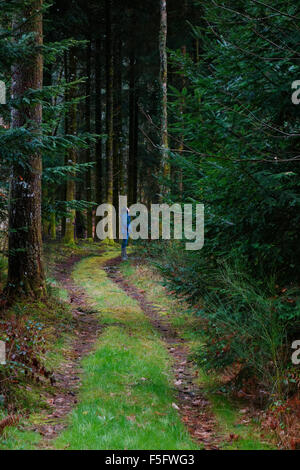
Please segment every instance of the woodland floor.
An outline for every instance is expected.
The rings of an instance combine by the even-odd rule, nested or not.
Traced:
[[[52,389],[42,396],[47,403],[47,410],[27,419],[17,431],[18,439],[12,444],[16,431],[12,428],[4,429],[1,448],[72,449],[136,449],[169,450],[190,449],[265,449],[274,448],[274,444],[255,422],[248,405],[231,403],[216,391],[215,383],[206,377],[193,360],[192,351],[196,341],[194,321],[184,312],[187,308],[183,301],[174,299],[162,285],[160,276],[150,267],[133,255],[128,262],[121,262],[117,248],[108,246],[95,253],[71,253],[62,261],[52,266],[52,276],[57,284],[65,293],[64,301],[70,303],[74,324],[74,329],[62,359],[54,371]]]

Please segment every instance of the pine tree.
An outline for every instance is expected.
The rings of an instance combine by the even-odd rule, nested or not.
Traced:
[[[100,37],[97,37],[95,44],[95,61],[94,59],[95,67],[95,131],[97,135],[101,135],[103,131],[102,116],[102,60],[101,62],[102,54],[102,42]],[[103,201],[104,193],[103,182],[103,164],[102,145],[102,141],[101,137],[97,137],[95,148],[96,160],[96,194],[95,196],[97,204],[101,204]]]
[[[135,33],[136,21],[136,17],[133,12],[132,21],[132,28],[131,30],[132,34],[130,48],[129,75],[129,135],[128,139],[129,147],[128,170],[128,200],[130,205],[135,203],[137,200],[137,143],[138,118],[137,97],[137,71],[136,48],[136,37]]]
[[[73,101],[76,97],[76,87],[72,86],[69,90],[68,98],[71,102],[71,104],[67,119],[67,134],[75,136],[77,132],[77,104]],[[64,242],[70,244],[74,243],[75,239],[75,218],[76,212],[75,208],[68,208],[68,214],[66,218]],[[77,58],[76,51],[74,48],[69,51],[69,78],[70,82],[75,82],[77,74]],[[71,174],[66,183],[66,202],[69,203],[75,201],[76,187],[74,176],[74,174]],[[74,166],[77,160],[76,149],[73,147],[69,147],[67,154],[67,166]]]
[[[42,118],[42,107],[40,102],[33,103],[24,99],[24,95],[30,90],[41,90],[43,83],[43,60],[41,50],[43,42],[43,15],[42,11],[43,5],[42,0],[30,0],[24,4],[14,21],[13,28],[17,29],[20,35],[33,34],[32,38],[31,51],[26,58],[20,57],[13,67],[12,74],[12,99],[16,102],[20,100],[21,104],[14,107],[12,111],[11,125],[13,129],[21,128],[31,130],[29,146],[33,149],[23,160],[14,161],[11,171],[9,217],[9,249],[8,274],[6,294],[11,298],[21,295],[36,297],[44,296],[46,292],[44,271],[42,260],[41,211],[41,192],[42,160],[40,150],[34,148],[34,139],[40,139]]]
[[[91,58],[92,54],[91,45],[91,40],[90,37],[87,45],[86,66],[86,89],[85,108],[85,112],[86,132],[89,133],[91,132]],[[85,179],[86,187],[86,198],[87,202],[92,203],[92,169],[88,168],[86,172],[86,181]],[[87,218],[86,222],[87,230],[87,236],[90,240],[93,235],[92,207],[87,207]],[[91,162],[91,152],[90,147],[86,151],[86,162],[89,163]]]
[[[167,178],[170,174],[170,167],[168,151],[169,144],[168,143],[168,132],[167,89],[168,74],[167,53],[167,4],[166,0],[160,0],[160,12],[161,16],[160,31],[159,43],[160,57],[160,75],[161,97],[161,110],[162,114],[161,117],[161,150],[162,158],[163,176]]]
[[[113,134],[114,130],[113,121],[114,118],[113,113],[114,109],[113,96],[114,63],[113,52],[113,35],[112,14],[113,0],[106,0],[106,131],[107,135],[106,152],[106,202],[109,204],[113,204],[113,150],[114,152],[113,143]],[[110,240],[114,237],[111,231],[109,235]],[[113,226],[110,222],[109,227]]]

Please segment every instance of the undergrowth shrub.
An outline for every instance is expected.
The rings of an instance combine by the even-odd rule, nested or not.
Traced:
[[[26,376],[29,375],[34,378],[37,372],[42,372],[41,358],[45,351],[44,325],[37,321],[32,320],[27,317],[23,317],[18,315],[12,315],[9,319],[0,321],[1,335],[1,340],[6,342],[6,366],[2,371],[3,376],[7,375],[10,380],[22,375]]]
[[[161,248],[153,245],[152,252],[155,257],[155,264],[160,269],[174,294],[184,294],[192,302],[195,314],[199,319],[199,333],[205,339],[198,351],[198,360],[205,369],[222,371],[231,368],[237,371],[234,377],[238,386],[254,382],[261,393],[271,399],[284,398],[296,390],[297,378],[291,360],[291,343],[300,333],[300,309],[299,288],[279,287],[272,277],[266,281],[255,279],[245,272],[245,260],[237,258],[233,254],[225,259],[216,259],[213,255],[205,256],[201,253],[189,253],[182,249],[179,243],[170,243]]]
[[[0,394],[10,406],[17,406],[22,402],[22,408],[28,404],[29,409],[34,405],[30,397],[33,393],[31,386],[41,383],[48,387],[53,381],[53,372],[49,366],[47,358],[49,353],[55,346],[56,341],[62,333],[71,330],[72,318],[70,311],[59,301],[51,298],[44,302],[40,301],[16,304],[8,311],[2,311],[0,319],[0,340],[6,343],[6,364],[0,366]]]

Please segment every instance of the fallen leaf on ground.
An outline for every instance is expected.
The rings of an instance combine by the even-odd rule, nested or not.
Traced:
[[[134,415],[130,415],[132,416],[126,416],[126,419],[131,422],[135,422],[136,418]]]

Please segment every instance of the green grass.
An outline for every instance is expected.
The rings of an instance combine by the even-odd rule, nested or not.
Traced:
[[[71,415],[69,426],[55,442],[54,447],[58,449],[131,449],[176,450],[197,448],[184,427],[177,412],[172,406],[174,395],[168,354],[162,341],[145,316],[136,302],[130,298],[109,279],[101,268],[104,260],[117,255],[118,251],[113,246],[102,258],[91,257],[80,262],[74,272],[74,278],[86,291],[94,308],[99,311],[99,320],[105,327],[94,352],[83,361],[83,381],[78,405]]]
[[[67,290],[59,285],[57,281],[52,277],[47,277],[47,285],[48,293],[49,293],[64,302],[68,302],[69,300],[69,295]]]
[[[245,408],[245,403],[230,400],[225,396],[216,393],[217,389],[220,388],[220,379],[214,374],[208,375],[202,370],[198,368],[198,382],[205,396],[210,401],[212,410],[215,416],[220,435],[223,436],[223,442],[220,446],[224,449],[239,450],[253,450],[272,449],[276,448],[275,444],[269,443],[273,441],[271,436],[266,436],[266,439],[261,437],[261,431],[260,426],[249,420],[248,424],[242,423],[244,416],[240,412],[242,408]],[[147,299],[159,308],[160,315],[169,321],[187,341],[192,355],[194,350],[198,350],[203,338],[199,334],[199,325],[197,320],[189,312],[189,305],[185,302],[184,298],[179,299],[169,295],[162,282],[163,280],[160,274],[143,260],[138,261],[138,258],[132,260],[121,264],[121,270],[123,275],[128,281],[144,291]],[[239,436],[236,440],[229,441],[230,435]],[[132,261],[138,262],[135,265]]]
[[[1,436],[0,441],[0,450],[34,450],[41,440],[41,436],[39,434],[32,431],[29,431],[24,428],[23,429],[22,422],[17,429],[17,427],[9,427],[4,430]],[[0,412],[0,420],[6,416]]]
[[[238,408],[228,399],[226,397],[210,393],[209,398],[212,405],[212,410],[217,417],[220,428],[225,435],[229,436],[231,435],[238,436],[237,440],[233,440],[228,442],[224,442],[222,448],[225,450],[270,450],[275,449],[275,446],[265,440],[262,439],[259,427],[250,422],[247,426],[241,422],[243,416]]]

